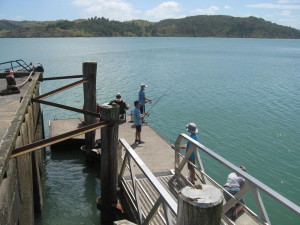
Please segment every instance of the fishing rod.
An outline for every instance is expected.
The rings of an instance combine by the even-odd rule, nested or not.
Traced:
[[[157,97],[151,99],[153,100],[151,101],[159,99],[160,96],[155,96]],[[167,96],[171,94],[169,94],[164,95]],[[151,104],[153,102],[148,102]]]
[[[160,101],[163,96],[165,96],[165,95],[170,88],[168,88],[158,99],[150,108],[150,109],[144,114],[149,115],[149,111]]]

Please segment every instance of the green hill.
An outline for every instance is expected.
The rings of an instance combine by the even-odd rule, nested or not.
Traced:
[[[220,37],[243,38],[275,38],[300,39],[300,30],[272,23],[260,18],[252,17],[243,18],[237,17],[219,15],[215,16],[200,15],[178,19],[169,19],[156,22],[152,22],[141,20],[135,20],[122,22],[96,17],[71,21],[65,20],[36,22],[38,21],[19,21],[0,20],[0,37],[19,38],[42,37],[113,37],[117,36],[122,37],[148,37],[152,36],[157,37]]]

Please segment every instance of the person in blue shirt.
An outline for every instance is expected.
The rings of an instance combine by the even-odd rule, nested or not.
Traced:
[[[148,98],[145,95],[145,91],[144,91],[147,86],[146,84],[142,83],[141,86],[141,90],[140,88],[139,94],[140,110],[141,114],[145,113],[145,103],[150,102],[153,100]]]
[[[135,137],[135,143],[141,144],[144,143],[146,143],[141,140],[141,132],[142,122],[143,118],[148,114],[145,113],[141,114],[140,109],[141,104],[137,99],[134,103],[135,108],[134,111],[134,123],[136,128]]]
[[[195,123],[190,123],[186,125],[186,130],[190,133],[191,133],[190,137],[197,141],[198,141],[198,137],[197,135],[198,131],[197,127]],[[188,162],[189,175],[189,179],[192,184],[195,184],[195,168],[189,163]],[[195,165],[195,156],[194,151],[189,158],[189,161]],[[190,142],[189,141],[186,145],[182,145],[181,148],[184,149],[188,150],[192,143]]]

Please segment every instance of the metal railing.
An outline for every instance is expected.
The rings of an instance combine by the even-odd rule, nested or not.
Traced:
[[[215,186],[225,192],[231,197],[223,206],[222,216],[222,220],[228,224],[235,224],[225,213],[236,204],[242,204],[239,200],[249,192],[253,194],[254,199],[259,212],[258,213],[259,215],[255,214],[250,208],[243,204],[243,209],[246,214],[253,220],[258,224],[271,224],[270,220],[262,200],[260,193],[260,190],[266,194],[286,208],[293,212],[300,217],[300,207],[276,192],[252,176],[242,170],[214,152],[185,134],[180,134],[177,139],[174,146],[175,152],[175,178],[181,180],[182,185],[192,185],[188,179],[182,174],[182,170],[187,163],[189,163],[195,168],[196,172],[203,183],[209,183]],[[215,160],[219,163],[233,171],[237,172],[238,174],[246,180],[245,186],[237,194],[233,196],[207,174],[205,173],[199,152],[199,150],[207,154],[211,158]],[[185,155],[180,153],[181,144],[183,140],[187,141],[192,143],[190,147],[187,151]],[[196,156],[195,165],[188,161],[188,159],[193,152]]]
[[[31,72],[32,70],[32,63],[28,64],[21,59],[17,59],[19,60],[14,60],[1,63],[0,64],[0,68],[4,66],[4,65],[8,65],[10,67],[6,68],[2,68],[5,70],[13,70],[13,71],[21,69],[22,70],[26,70],[24,71]]]
[[[145,164],[126,141],[125,139],[120,139],[120,144],[125,148],[125,153],[120,171],[119,182],[121,182],[124,188],[131,200],[137,213],[138,220],[139,224],[144,225],[149,224],[157,213],[164,224],[171,225],[175,224],[174,221],[174,216],[176,219],[177,213],[177,203],[171,196]],[[148,194],[143,188],[137,177],[136,170],[138,166],[140,172],[147,178],[149,182],[158,194],[158,197],[154,203],[149,196],[152,194]],[[146,195],[147,200],[151,205],[151,209],[149,212],[142,207],[141,202],[141,194]],[[126,169],[128,169],[130,176],[130,182],[126,182],[124,174]],[[163,214],[159,211],[161,205],[163,208]],[[127,184],[131,184],[131,187]]]

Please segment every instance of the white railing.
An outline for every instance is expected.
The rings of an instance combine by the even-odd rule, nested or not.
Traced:
[[[177,211],[177,203],[171,196],[145,164],[126,141],[125,139],[120,139],[120,144],[125,148],[125,153],[122,164],[120,172],[119,180],[124,188],[133,204],[137,214],[139,224],[144,225],[148,225],[157,213],[160,218],[165,224],[170,225],[177,224],[174,221],[174,216],[176,219]],[[153,202],[142,186],[138,180],[136,172],[137,168],[149,181],[158,194],[157,202]],[[140,198],[141,194],[145,195],[148,201],[151,205],[151,210],[148,212],[142,209],[141,200]],[[126,181],[125,176],[125,172],[127,168],[128,172],[129,170],[131,183],[131,188]],[[162,204],[164,214],[160,213],[159,209]]]
[[[188,180],[182,173],[184,168],[187,163],[191,163],[188,160],[189,156],[194,152],[196,156],[195,163],[194,167],[198,176],[203,183],[210,183],[228,194],[231,198],[223,205],[222,220],[228,224],[236,224],[226,216],[226,212],[236,204],[243,204],[238,201],[250,191],[253,195],[254,199],[259,212],[258,213],[259,215],[256,214],[244,204],[244,210],[250,218],[254,220],[258,224],[271,224],[270,220],[260,195],[260,190],[266,194],[289,210],[300,216],[300,207],[295,204],[273,190],[255,178],[231,163],[208,148],[191,138],[185,134],[180,134],[177,139],[174,146],[175,152],[175,175],[176,179],[184,185],[192,185]],[[205,153],[210,157],[229,169],[238,173],[246,180],[245,186],[234,196],[233,196],[207,174],[205,173],[201,159],[200,155],[199,150]],[[185,155],[180,153],[180,148],[184,139],[185,143],[187,141],[192,143],[190,147],[187,151]]]

